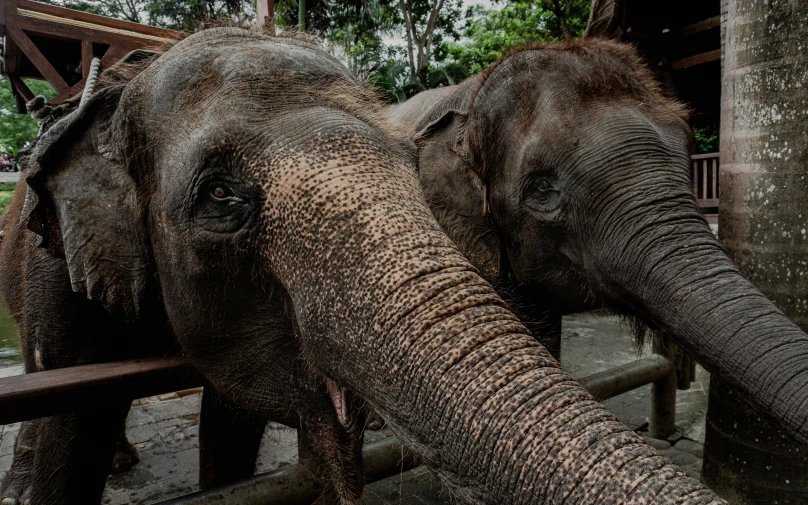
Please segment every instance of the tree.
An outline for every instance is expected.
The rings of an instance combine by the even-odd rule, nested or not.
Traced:
[[[808,331],[808,314],[806,296],[808,289],[808,239],[806,221],[808,217],[808,181],[805,176],[808,147],[806,128],[805,90],[808,85],[808,57],[804,43],[808,35],[808,2],[737,0],[725,3],[726,34],[724,38],[720,138],[721,151],[719,234],[726,251],[740,271],[790,319],[804,331]],[[738,393],[722,382],[719,374],[711,377],[702,480],[733,503],[752,505],[779,503],[808,503],[808,452],[793,441],[774,420],[751,409]],[[770,372],[796,378],[804,362],[798,352],[789,351],[790,363]],[[772,346],[770,353],[780,352],[786,345]],[[755,324],[763,333],[766,326]],[[761,377],[750,372],[748,377]]]
[[[0,76],[0,153],[16,155],[19,150],[34,140],[38,133],[38,127],[36,121],[26,114],[20,114],[16,112],[16,107],[10,83],[4,76]],[[56,95],[52,87],[44,81],[30,80],[24,80],[28,86],[35,95],[42,95],[49,99]]]
[[[563,0],[542,0],[542,4],[554,15],[548,21],[551,32],[560,32],[564,38],[569,39],[575,38],[584,32],[588,21],[588,15],[591,4],[589,1]]]
[[[555,12],[547,8],[544,1],[516,1],[508,2],[499,10],[487,10],[479,6],[471,7],[466,14],[466,24],[463,34],[464,43],[449,44],[448,51],[451,59],[459,64],[470,75],[477,73],[491,65],[510,49],[529,43],[539,41],[551,41],[567,37],[563,25],[572,37],[580,36],[585,29],[588,13],[589,4],[587,0],[562,0],[567,6],[563,12],[566,17],[562,24]]]
[[[448,35],[455,40],[460,36],[455,27],[461,18],[461,12],[462,0],[399,0],[399,7],[404,26],[407,45],[406,50],[412,80],[427,88],[427,73],[434,51],[440,59],[442,55],[441,51],[446,50],[442,45],[444,35]]]

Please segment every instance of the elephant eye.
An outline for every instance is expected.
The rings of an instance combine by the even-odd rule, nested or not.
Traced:
[[[229,186],[223,183],[219,182],[215,182],[210,184],[208,188],[209,193],[211,197],[215,200],[221,201],[234,200],[238,200],[235,194]]]
[[[539,190],[544,192],[552,190],[552,186],[548,180],[542,179],[536,184],[536,188]]]
[[[534,179],[529,186],[529,191],[545,193],[550,192],[555,190],[554,186],[552,182],[546,178],[542,177]]]

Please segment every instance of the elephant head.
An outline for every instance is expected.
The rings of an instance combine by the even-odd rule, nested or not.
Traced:
[[[591,398],[534,339],[447,237],[430,212],[417,178],[415,145],[383,120],[383,110],[337,61],[310,44],[233,29],[217,29],[188,36],[130,79],[106,84],[92,100],[51,129],[40,142],[28,180],[33,189],[28,209],[30,223],[46,244],[65,252],[74,288],[135,319],[144,283],[159,281],[168,321],[191,362],[232,402],[261,415],[299,414],[301,424],[321,426],[319,439],[346,440],[353,426],[351,398],[369,402],[463,501],[470,503],[652,503],[663,497],[705,504],[721,500],[662,458]],[[333,482],[351,476],[327,467]],[[354,502],[355,494],[338,493],[337,500]]]
[[[392,117],[415,128],[420,146],[420,176],[430,203],[443,227],[489,279],[506,279],[511,287],[538,304],[564,314],[605,304],[618,312],[640,318],[651,329],[670,336],[705,367],[745,393],[760,410],[774,415],[797,439],[808,442],[808,337],[742,276],[726,256],[701,213],[691,192],[690,171],[691,133],[685,121],[686,110],[664,96],[632,47],[614,42],[586,40],[571,43],[530,46],[514,52],[483,73],[454,88],[428,93],[391,110]]]

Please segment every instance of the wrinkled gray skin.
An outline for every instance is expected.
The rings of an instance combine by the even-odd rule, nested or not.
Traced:
[[[676,105],[662,98],[631,47],[612,42],[588,40],[572,44],[540,47],[518,51],[487,72],[456,86],[423,92],[389,111],[392,118],[411,128],[420,147],[420,178],[431,207],[441,225],[480,271],[520,307],[540,306],[549,325],[560,324],[560,315],[605,305],[624,315],[636,316],[657,333],[668,334],[712,373],[744,392],[759,410],[772,415],[798,440],[808,442],[808,338],[743,277],[727,258],[697,207],[689,181],[690,132]],[[538,330],[537,336],[555,338]]]
[[[289,406],[288,390],[302,392],[292,405],[304,426],[316,414],[330,418],[337,434],[354,405],[336,409],[321,380],[324,376],[367,401],[465,503],[518,504],[673,503],[724,503],[658,454],[590,397],[535,340],[440,228],[429,210],[416,175],[414,145],[378,119],[384,113],[338,62],[307,44],[229,28],[198,33],[180,42],[126,85],[110,86],[41,139],[26,177],[32,190],[21,218],[53,252],[63,250],[75,295],[98,301],[107,310],[138,322],[149,307],[142,299],[156,281],[167,321],[186,354],[225,399],[258,416],[271,417]],[[39,432],[33,479],[33,504],[97,502],[125,406],[111,405],[104,434],[87,429],[99,417],[75,416],[68,430]],[[106,459],[87,472],[89,441]],[[318,440],[336,462],[343,446]],[[323,473],[339,491],[339,475]],[[356,497],[338,494],[344,504]],[[320,411],[305,408],[327,403]],[[296,359],[283,367],[286,355]]]

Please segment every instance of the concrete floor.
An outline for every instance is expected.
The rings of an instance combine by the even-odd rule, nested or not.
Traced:
[[[188,391],[139,400],[135,403],[127,421],[127,430],[131,441],[139,450],[141,461],[131,470],[110,476],[104,496],[104,505],[150,504],[197,490],[198,442],[198,414],[201,397],[198,391]],[[630,330],[615,317],[585,314],[565,317],[563,324],[562,363],[575,377],[584,377],[637,359],[638,353],[634,346]],[[669,441],[649,440],[651,444],[694,477],[700,474],[709,376],[703,369],[698,369],[696,381],[688,391],[679,391],[677,399],[677,433]],[[398,505],[450,504],[453,500],[441,484],[424,468],[420,468],[370,485],[367,489],[367,503],[371,505]],[[271,425],[264,435],[257,471],[264,472],[297,462],[296,431],[279,425]],[[650,385],[606,401],[605,406],[631,428],[642,434],[647,429]],[[4,427],[0,436],[0,478],[10,466],[14,440],[19,428],[17,424]],[[384,432],[369,433],[370,440],[390,435]],[[0,370],[0,375],[19,372],[19,368]]]

